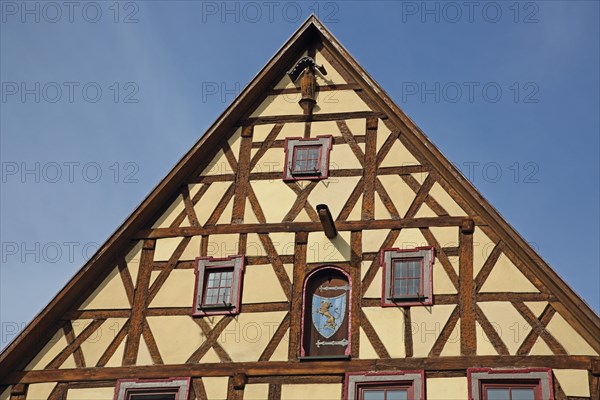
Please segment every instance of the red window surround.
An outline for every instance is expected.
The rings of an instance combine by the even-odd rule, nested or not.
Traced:
[[[170,379],[146,380],[128,379],[118,380],[115,390],[114,400],[187,400],[189,394],[190,378],[168,378]]]
[[[382,281],[382,307],[411,306],[426,305],[433,305],[433,273],[434,251],[432,246],[409,249],[392,248],[380,250],[381,264],[383,268]]]
[[[220,315],[231,315],[239,313],[241,297],[242,283],[242,277],[245,259],[243,255],[237,255],[224,258],[200,257],[196,258],[196,265],[195,269],[196,279],[193,304],[193,316]]]
[[[470,368],[467,372],[469,396],[469,400],[488,400],[497,398],[511,400],[521,399],[544,400],[554,400],[552,372],[549,368],[509,369]]]
[[[284,146],[285,154],[285,160],[283,177],[284,181],[307,180],[319,180],[328,178],[329,170],[329,161],[333,140],[331,135],[312,138],[304,138],[300,137],[290,138],[286,138]]]
[[[349,400],[365,400],[370,393],[371,398],[386,399],[398,398],[398,395],[404,395],[409,400],[421,400],[425,399],[424,391],[425,389],[424,371],[419,370],[417,371],[391,371],[369,372],[360,372],[346,373],[345,380],[344,399]]]

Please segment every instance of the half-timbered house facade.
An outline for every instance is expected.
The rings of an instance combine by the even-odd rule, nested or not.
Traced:
[[[600,391],[600,321],[597,315],[576,295],[423,134],[314,16],[307,20],[147,198],[53,300],[0,355],[0,400],[21,400],[346,399],[598,399]]]

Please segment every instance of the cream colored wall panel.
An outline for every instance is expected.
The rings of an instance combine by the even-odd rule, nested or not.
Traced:
[[[590,397],[588,370],[586,370],[553,369],[554,374],[566,396]]]
[[[536,340],[529,353],[531,355],[555,355],[546,343],[540,336]]]
[[[454,377],[452,378],[430,378],[426,379],[426,391],[428,400],[463,400],[468,398],[468,385],[466,377]]]
[[[436,239],[441,246],[442,247],[458,247],[458,241],[459,227],[430,227],[429,229]]]
[[[259,223],[259,222],[253,209],[247,197],[245,205],[244,219],[244,223],[249,224],[255,224]]]
[[[568,323],[560,314],[556,313],[550,321],[546,328],[567,351],[571,355],[599,355]]]
[[[233,203],[234,203],[233,198],[227,203],[227,204],[218,220],[216,224],[230,224],[231,222],[232,217]]]
[[[252,187],[268,223],[280,223],[290,210],[298,196],[281,180],[275,180],[273,181],[252,181],[251,184]]]
[[[207,396],[207,400],[226,400],[227,398],[228,377],[203,377],[202,380],[203,381]]]
[[[498,353],[495,349],[490,340],[483,330],[480,324],[476,320],[476,327],[477,349],[477,355],[498,355]]]
[[[539,292],[539,291],[508,258],[505,254],[501,254],[488,277],[480,290],[482,292]]]
[[[284,268],[291,282],[293,283],[293,271],[294,265],[292,264],[283,264]]]
[[[241,136],[242,128],[240,127],[235,130],[235,131],[229,138],[227,141],[229,145],[236,160],[239,160],[239,155],[241,143]]]
[[[416,218],[420,218],[437,217],[437,215],[427,204],[423,203],[420,207],[418,211],[415,215],[414,217]]]
[[[271,132],[275,125],[276,124],[264,124],[260,125],[255,125],[253,129],[253,133],[252,138],[253,142],[264,142],[267,138],[268,136]],[[304,124],[302,123],[295,123],[295,124],[304,126]],[[278,137],[281,138],[281,131]]]
[[[377,136],[376,147],[376,151],[379,152],[382,146],[386,141],[390,135],[391,131],[384,122],[380,119],[378,119]]]
[[[380,166],[381,167],[390,167],[412,165],[420,165],[419,161],[412,155],[406,147],[402,144],[400,140],[396,140],[387,155],[384,159]]]
[[[219,234],[217,235],[210,235],[207,247],[207,256],[218,258],[222,258],[238,254],[239,252],[239,234]]]
[[[151,272],[149,283],[149,287],[151,287],[154,283],[160,274],[161,272],[162,271],[154,270]]]
[[[423,246],[428,246],[428,243],[418,228],[409,228],[407,229],[402,229],[398,237],[394,243],[393,247],[403,249],[410,249]]]
[[[215,350],[211,347],[201,359],[199,363],[203,364],[208,363],[220,363],[221,361],[218,355]]]
[[[281,400],[305,400],[309,399],[320,400],[337,400],[341,399],[342,393],[342,384],[290,384],[292,385],[283,384],[281,388]]]
[[[391,198],[401,218],[405,215],[417,194],[405,183],[405,182],[399,175],[379,175],[378,177],[387,192]]]
[[[198,220],[201,225],[204,225],[213,212],[227,190],[231,186],[232,182],[212,182],[200,200],[193,206]]]
[[[495,247],[495,243],[483,232],[481,228],[475,227],[473,238],[473,262],[474,276],[478,276],[477,275],[483,266],[485,262]]]
[[[185,209],[184,203],[182,195],[178,195],[176,199],[162,215],[156,220],[152,226],[153,229],[160,228],[168,228],[172,223]],[[181,226],[189,226],[189,222],[186,217],[186,221],[182,222]]]
[[[362,218],[362,201],[363,195],[361,194],[358,198],[358,199],[351,211],[346,220],[349,221],[354,221],[361,220]],[[333,215],[334,219],[338,217],[335,215]]]
[[[305,211],[307,210],[302,209],[297,215],[293,221],[294,222],[312,222],[312,221],[307,212]]]
[[[363,252],[380,252],[381,247],[390,231],[389,229],[377,229],[373,230],[362,230],[362,248]]]
[[[341,261],[350,261],[351,253],[350,240],[351,232],[346,231],[344,232],[338,232],[338,235],[332,239],[327,238],[324,232],[310,232],[308,236],[307,252],[306,263],[318,262],[323,263]]]
[[[219,149],[211,161],[202,172],[200,176],[208,176],[228,174],[234,173],[233,169],[227,159],[223,150]]]
[[[282,140],[286,138],[291,138],[295,137],[296,138],[303,137],[304,134],[305,124],[304,122],[294,122],[290,123],[285,123],[276,139]],[[311,132],[312,130],[312,126],[315,126],[316,123],[311,123]]]
[[[151,356],[147,345],[145,339],[141,336],[140,340],[137,358],[136,365],[140,366],[147,365],[153,365],[152,357]]]
[[[457,290],[456,289],[442,265],[440,261],[436,258],[434,263],[433,270],[433,290],[434,294],[456,294]]]
[[[118,367],[122,365],[122,361],[124,354],[126,340],[123,340],[105,366],[106,367]]]
[[[234,362],[257,361],[279,325],[286,312],[267,312],[263,313],[242,313],[224,329],[218,340]]]
[[[319,73],[315,74],[317,80],[317,84],[321,85],[344,84],[347,83],[342,77],[338,71],[327,61],[320,51],[317,51],[314,58],[317,65],[322,65],[327,70],[327,75],[324,76]]]
[[[252,233],[247,235],[246,255],[251,256],[266,256],[266,251],[258,234]]]
[[[244,389],[243,398],[245,400],[263,400],[268,398],[269,386],[268,384],[247,384]]]
[[[279,95],[268,95],[263,102],[255,109],[251,115],[251,117],[273,116],[302,114],[304,112],[298,103],[300,96],[292,94],[283,94]]]
[[[284,166],[285,160],[285,152],[283,148],[269,148],[259,159],[254,167],[251,172],[255,173],[280,172],[282,173],[282,177],[277,179],[282,179],[283,175]],[[252,149],[254,150],[258,151],[258,149]]]
[[[139,240],[135,245],[131,251],[125,256],[125,260],[133,282],[134,286],[136,285],[137,281],[137,277],[139,269],[139,265],[141,257],[141,253],[143,245],[143,241]]]
[[[337,90],[333,91],[321,91],[317,92],[316,99],[317,102],[314,108],[314,114],[332,113],[349,112],[370,111],[370,107],[352,90]],[[299,109],[300,107],[296,101],[296,105]]]
[[[287,329],[282,339],[271,356],[269,361],[289,361],[289,329]]]
[[[349,145],[345,144],[339,145],[334,145],[330,153],[330,167],[337,170],[342,169],[363,169],[359,161],[351,149]]]
[[[379,357],[373,347],[362,327],[361,326],[359,337],[360,341],[359,354],[359,359],[378,359]]]
[[[320,121],[316,122],[311,122],[311,137],[324,136],[328,135],[337,136],[342,136],[340,131],[335,121]],[[295,136],[301,136],[304,134],[300,133],[300,135]],[[304,125],[302,123],[302,128]]]
[[[67,400],[108,400],[114,398],[115,387],[104,387],[102,388],[97,388],[75,389],[69,389],[67,393]]]
[[[85,362],[87,367],[91,367],[95,366],[120,330],[121,330],[127,321],[127,318],[109,318],[85,341],[80,346],[84,356]]]
[[[176,269],[171,271],[171,272],[148,307],[192,307],[194,294],[195,278],[195,274],[193,269]]]
[[[386,206],[384,204],[379,194],[377,192],[375,195],[374,207],[375,213],[375,219],[378,220],[387,219],[391,219],[392,217]]]
[[[478,305],[497,331],[502,340],[512,355],[516,354],[517,350],[531,330],[531,326],[520,314],[510,302],[477,302]]]
[[[180,237],[175,237],[171,238],[164,238],[156,240],[155,250],[154,255],[154,261],[168,261],[175,251],[177,247],[181,242],[184,239]]]
[[[363,308],[364,312],[371,323],[388,352],[392,358],[398,358],[405,357],[404,336],[404,319],[402,309],[391,307],[382,308],[374,307]]]
[[[0,400],[9,400],[10,398],[10,391],[12,390],[12,386],[8,386],[4,391],[0,393]]]
[[[414,357],[427,357],[433,345],[439,336],[450,315],[454,309],[456,305],[436,305],[432,307],[410,307],[413,338],[413,349]]]
[[[70,355],[63,363],[59,368],[60,369],[73,369],[77,368],[75,360],[73,355]]]
[[[295,84],[293,83],[287,74],[275,85],[274,89],[291,89],[296,88]]]
[[[351,119],[345,120],[346,124],[348,127],[353,136],[365,135],[366,133],[366,119],[364,118],[358,118],[354,119]]]
[[[540,317],[543,311],[549,303],[545,301],[541,301],[539,302],[525,302],[525,304],[532,312],[536,317]]]
[[[382,290],[382,268],[379,268],[372,282],[368,288],[365,292],[363,298],[381,298]],[[367,268],[368,270],[368,265]]]
[[[93,322],[93,319],[80,319],[76,320],[72,320],[71,322],[73,330],[75,337],[79,336],[85,329],[89,324]]]
[[[27,390],[27,397],[26,395],[27,400],[43,400],[47,399],[56,385],[55,381],[50,383],[46,383],[30,384]],[[5,398],[0,396],[0,400]],[[6,399],[10,399],[9,395]]]
[[[440,354],[441,357],[446,357],[459,356],[461,355],[460,342],[460,318],[450,335]]]
[[[372,262],[370,261],[361,261],[361,281],[363,280]]]
[[[292,232],[274,232],[269,234],[269,236],[277,253],[280,255],[293,255],[295,250],[295,234]]]
[[[244,273],[244,285],[242,291],[242,304],[255,303],[263,303],[288,301],[281,287],[281,285],[270,263],[265,265],[255,265],[247,266]]]
[[[336,177],[324,181],[320,181],[310,194],[308,200],[314,208],[319,204],[327,204],[333,217],[336,218],[340,213],[348,198],[354,189],[360,177]]]
[[[162,316],[158,317],[146,317],[162,358],[165,364],[184,364],[192,353],[205,341],[205,337],[200,328],[193,320],[192,316]]]
[[[448,259],[451,264],[453,267],[457,275],[459,275],[459,262],[460,260],[458,256],[448,256]]]
[[[118,268],[114,268],[107,277],[82,304],[79,308],[81,310],[106,309],[125,309],[130,308],[130,305]]]
[[[192,261],[200,255],[201,236],[193,236],[184,250],[181,256],[180,256],[179,260],[185,260]]]
[[[451,216],[465,216],[467,215],[463,209],[459,206],[449,194],[440,184],[436,182],[429,191],[429,195],[435,199],[448,213]]]

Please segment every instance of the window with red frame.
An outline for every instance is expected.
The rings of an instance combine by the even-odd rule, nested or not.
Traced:
[[[422,282],[423,268],[423,258],[408,258],[406,259],[392,259],[392,266],[393,270],[392,274],[393,278],[392,293],[392,298],[403,298],[418,297],[424,294]]]
[[[552,371],[546,368],[511,369],[471,368],[467,370],[467,374],[469,385],[469,399],[476,400],[539,400],[554,399],[553,394]]]
[[[168,378],[170,379],[148,380],[138,380],[134,379],[128,380],[118,380],[115,390],[114,400],[187,400],[189,392],[190,378]]]
[[[433,275],[434,249],[431,247],[420,247],[412,249],[402,249],[398,248],[384,249],[381,252],[381,263],[383,268],[382,297],[382,307],[423,305],[425,306],[433,304]]]
[[[314,174],[319,172],[322,146],[296,146],[294,148],[292,174]]]
[[[487,383],[483,382],[481,386],[482,400],[533,400],[542,399],[540,389],[539,381],[533,381],[529,383],[521,383],[511,382],[501,383],[497,382],[493,383]]]
[[[302,180],[314,180],[327,179],[329,172],[329,157],[332,146],[332,136],[319,136],[315,138],[287,138],[284,145],[285,155],[285,163],[283,179],[287,181]]]
[[[363,400],[414,400],[414,391],[412,385],[377,385],[366,384],[358,386],[358,399]]]
[[[194,300],[194,316],[217,315],[230,315],[239,313],[240,305],[244,259],[244,255],[237,255],[224,258],[202,257],[197,258],[195,271],[196,275],[196,284]]]

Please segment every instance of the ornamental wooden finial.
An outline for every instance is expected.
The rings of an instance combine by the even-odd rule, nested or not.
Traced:
[[[315,70],[319,71],[323,76],[327,74],[326,69],[322,66],[317,65],[313,58],[306,56],[300,59],[296,64],[288,73],[291,79],[294,83],[302,74],[301,85],[301,97],[299,103],[303,110],[305,115],[311,115],[315,104],[316,104],[316,87]]]

